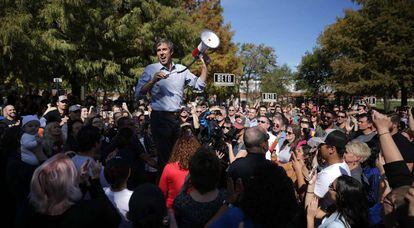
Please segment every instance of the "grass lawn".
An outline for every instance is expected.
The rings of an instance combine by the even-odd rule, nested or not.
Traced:
[[[397,107],[400,106],[401,102],[402,101],[393,100],[389,103],[391,103],[390,108],[391,106],[391,110],[393,110]],[[372,106],[375,107],[378,109],[379,109],[383,110],[384,108],[384,103],[381,101],[377,101],[377,102],[376,106]],[[413,107],[414,107],[414,101],[408,101],[408,106]]]

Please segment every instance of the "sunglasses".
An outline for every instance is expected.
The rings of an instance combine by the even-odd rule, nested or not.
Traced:
[[[289,135],[293,134],[293,132],[287,131],[286,133]]]
[[[229,111],[236,111],[233,109],[229,109]]]
[[[232,128],[230,127],[223,126],[222,129],[225,129],[230,130]]]
[[[196,111],[196,113],[201,113],[203,111]]]
[[[338,115],[338,118],[346,118],[346,116],[340,115]]]
[[[260,120],[259,119],[258,123],[267,124],[268,124],[266,121]]]

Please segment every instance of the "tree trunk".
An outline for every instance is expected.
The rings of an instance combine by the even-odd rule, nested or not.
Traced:
[[[72,95],[76,96],[76,97],[80,98],[81,92],[81,85],[79,81],[76,76],[77,75],[73,75],[70,80],[69,82],[71,86],[72,91]]]
[[[246,81],[246,103],[249,103],[249,78],[247,78]]]
[[[390,103],[388,94],[385,94],[383,100],[384,98],[384,111],[387,112],[390,110]]]
[[[408,93],[407,89],[403,84],[401,87],[401,107],[407,106]]]

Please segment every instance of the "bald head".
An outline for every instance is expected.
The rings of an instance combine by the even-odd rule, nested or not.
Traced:
[[[8,105],[3,109],[3,113],[4,117],[10,120],[14,120],[16,117],[16,111],[13,105]]]
[[[266,140],[267,133],[266,132],[263,128],[259,127],[255,126],[257,127],[252,127],[247,129],[244,134],[244,143],[247,149],[258,147]]]

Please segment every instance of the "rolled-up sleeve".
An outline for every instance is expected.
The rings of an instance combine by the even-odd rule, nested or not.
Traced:
[[[190,86],[197,90],[203,90],[205,88],[206,84],[206,82],[200,79],[200,78],[196,76],[188,70],[186,70],[185,80],[185,84]]]
[[[151,74],[145,69],[143,74],[142,74],[135,87],[135,97],[138,98],[143,95],[146,95],[142,93],[141,94],[141,90],[144,85],[148,83],[151,79]]]

